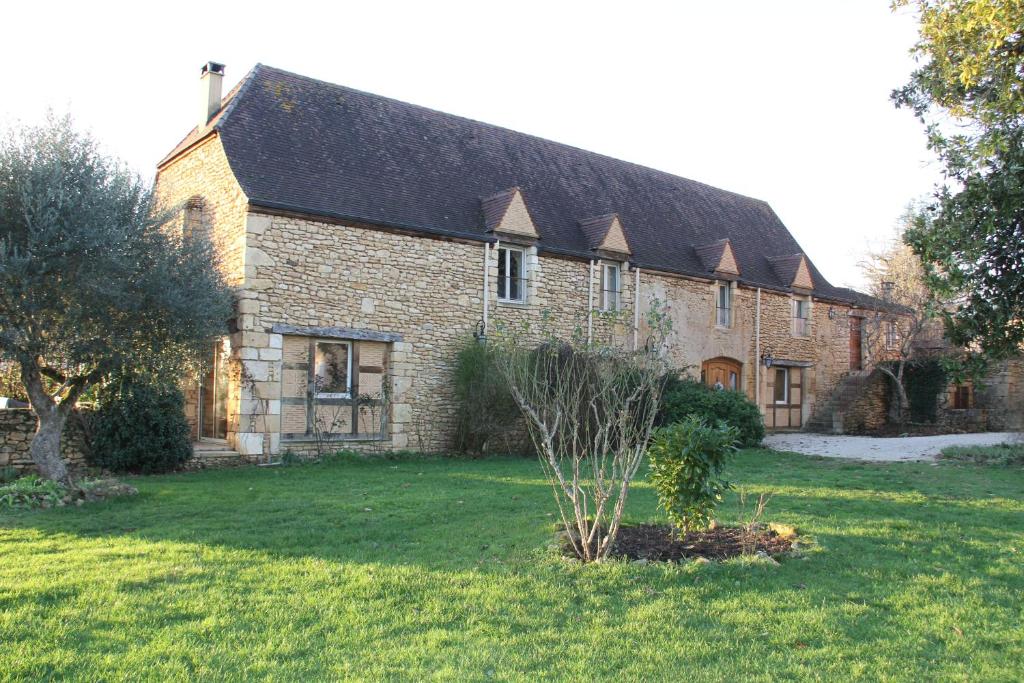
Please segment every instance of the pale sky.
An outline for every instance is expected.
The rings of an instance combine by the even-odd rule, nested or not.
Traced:
[[[858,262],[868,247],[888,237],[907,202],[928,192],[941,175],[919,124],[908,111],[893,108],[888,93],[904,83],[914,64],[907,53],[917,36],[914,15],[890,12],[888,0],[664,2],[346,2],[205,2],[10,3],[3,9],[5,33],[0,49],[4,72],[0,122],[38,122],[49,108],[69,113],[138,171],[152,177],[156,163],[193,126],[197,117],[199,67],[211,60],[227,64],[225,92],[257,62],[518,130],[663,170],[768,201],[815,263],[835,285],[860,285]]]

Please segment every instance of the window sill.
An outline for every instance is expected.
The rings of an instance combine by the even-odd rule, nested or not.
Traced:
[[[512,308],[516,308],[525,309],[530,307],[529,303],[525,301],[520,301],[502,300],[500,299],[496,301],[498,306],[503,306]]]
[[[726,332],[732,331],[732,326],[724,326],[716,324],[715,326],[715,330],[719,331]]]

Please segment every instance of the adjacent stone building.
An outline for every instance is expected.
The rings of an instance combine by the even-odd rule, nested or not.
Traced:
[[[267,459],[289,448],[300,449],[325,433],[338,442],[372,442],[386,448],[446,449],[455,420],[451,365],[459,348],[471,338],[492,334],[498,322],[547,321],[563,335],[578,334],[634,347],[645,342],[643,314],[655,299],[664,302],[673,325],[667,351],[674,365],[705,382],[743,391],[761,407],[769,429],[800,429],[846,374],[863,369],[858,322],[865,300],[830,284],[807,257],[768,204],[686,179],[538,138],[258,65],[222,99],[223,66],[212,62],[202,70],[202,103],[199,124],[158,165],[157,192],[167,207],[182,207],[181,229],[207,231],[218,247],[219,266],[236,291],[237,306],[229,337],[211,341],[211,369],[188,394],[196,439],[220,439],[251,460]]]

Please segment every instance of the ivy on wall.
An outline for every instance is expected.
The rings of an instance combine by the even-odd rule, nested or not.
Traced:
[[[944,391],[948,383],[948,375],[942,363],[937,359],[926,359],[908,362],[904,370],[903,383],[909,400],[910,418],[912,422],[936,422],[940,396]]]

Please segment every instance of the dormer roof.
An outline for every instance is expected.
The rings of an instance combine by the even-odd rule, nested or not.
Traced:
[[[814,280],[812,276],[810,267],[805,255],[801,253],[783,256],[769,257],[768,260],[777,277],[789,287],[802,290],[814,290]]]
[[[621,222],[617,214],[612,213],[601,216],[579,220],[579,225],[586,238],[591,250],[608,252],[627,255],[632,253]]]
[[[527,208],[522,192],[519,187],[512,187],[482,199],[481,203],[486,231],[492,233],[501,233],[533,238],[538,238],[539,234]]]
[[[715,274],[737,276],[741,274],[736,257],[729,239],[725,238],[706,245],[695,247],[698,256],[707,271]]]

